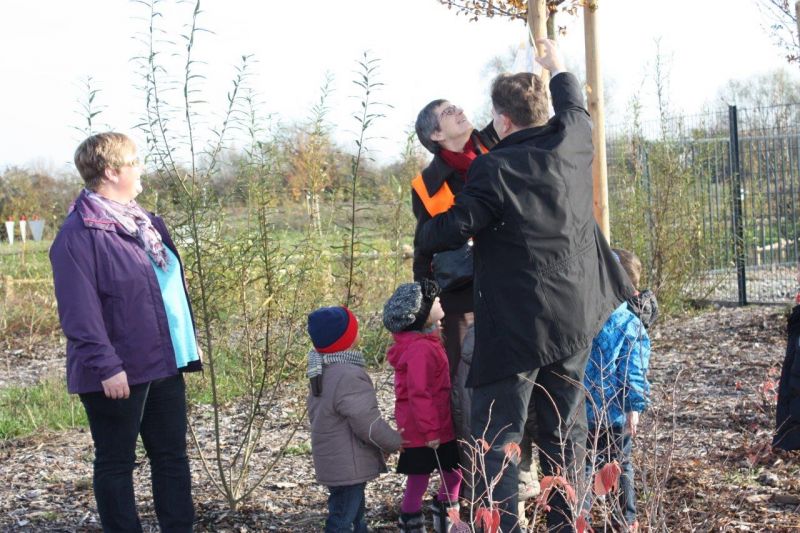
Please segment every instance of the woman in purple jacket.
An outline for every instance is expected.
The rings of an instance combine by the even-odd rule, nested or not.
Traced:
[[[84,140],[75,152],[75,164],[87,187],[78,196],[50,250],[60,322],[67,341],[67,380],[69,392],[79,394],[87,414],[95,449],[93,485],[100,519],[105,532],[138,532],[142,531],[135,504],[132,476],[137,438],[140,434],[150,462],[154,507],[162,532],[191,531],[194,517],[186,442],[187,425],[185,387],[182,372],[199,370],[201,365],[189,300],[178,252],[162,220],[140,207],[134,199],[142,190],[142,166],[134,143],[125,135],[111,132],[94,135]]]

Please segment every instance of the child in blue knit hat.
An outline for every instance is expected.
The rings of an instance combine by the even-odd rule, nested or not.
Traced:
[[[398,451],[402,443],[401,435],[384,421],[379,410],[374,387],[365,369],[365,360],[361,352],[353,349],[358,339],[358,321],[347,307],[323,307],[308,315],[308,332],[314,347],[309,351],[307,376],[310,380],[310,391],[307,399],[311,430],[312,452],[317,481],[329,488],[328,513],[325,532],[354,531],[360,533],[367,532],[365,516],[365,484],[387,470],[383,454]]]

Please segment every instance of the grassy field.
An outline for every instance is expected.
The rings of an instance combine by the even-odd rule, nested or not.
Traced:
[[[63,338],[59,326],[48,253],[51,242],[29,242],[24,246],[20,243],[0,245],[0,359],[0,363],[13,375],[12,365],[23,365],[28,361],[42,357],[40,352],[48,352],[47,357],[63,357]],[[58,373],[42,376],[34,385],[16,385],[12,378],[9,385],[0,388],[0,440],[21,437],[45,430],[53,430],[86,425],[86,419],[78,397],[67,395],[61,363],[57,363]],[[380,321],[383,302],[397,283],[406,281],[410,274],[410,263],[401,261],[392,249],[395,244],[384,238],[372,237],[369,241],[359,261],[357,301],[352,303],[361,323],[361,346],[370,362],[376,364],[382,361],[389,338]],[[269,383],[297,379],[304,371],[305,356],[308,346],[304,329],[305,314],[317,306],[342,303],[339,278],[330,281],[331,287],[319,287],[329,282],[319,276],[309,275],[297,287],[303,287],[292,324],[283,315],[273,321],[273,334],[276,339],[284,339],[291,333],[295,341],[273,349],[285,352],[286,363],[270,377]],[[224,404],[253,393],[251,373],[260,368],[258,349],[248,360],[238,340],[242,335],[235,309],[219,323],[226,332],[218,331],[219,339],[213,353],[218,401]],[[315,258],[312,266],[321,272],[326,270],[334,276],[342,275],[342,247],[329,247],[325,253]],[[195,404],[208,404],[213,400],[208,373],[188,380],[189,400]],[[285,229],[274,234],[287,249],[302,245],[302,238],[296,231]],[[283,265],[281,271],[291,270],[292,265]]]

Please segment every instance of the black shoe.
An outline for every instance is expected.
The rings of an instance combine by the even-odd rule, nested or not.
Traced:
[[[427,533],[424,524],[423,515],[421,511],[414,513],[401,513],[399,519],[400,533]]]

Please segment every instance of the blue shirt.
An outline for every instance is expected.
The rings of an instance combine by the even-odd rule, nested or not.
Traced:
[[[186,367],[190,362],[199,360],[194,329],[183,283],[178,259],[170,249],[165,246],[168,260],[166,272],[151,261],[160,287],[169,326],[169,330],[175,354],[177,368]]]

